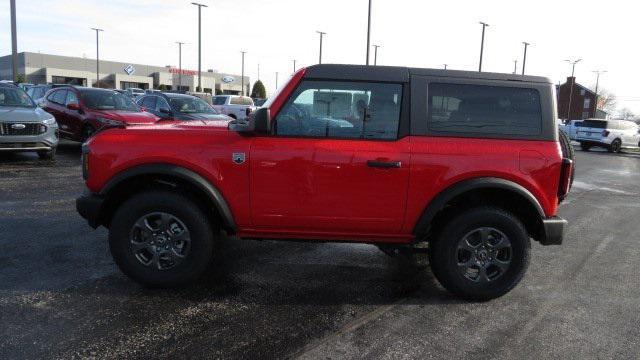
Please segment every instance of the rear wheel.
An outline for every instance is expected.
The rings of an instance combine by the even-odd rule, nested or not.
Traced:
[[[580,146],[583,151],[589,151],[591,147],[592,146],[586,143],[582,142],[581,141]]]
[[[199,206],[191,200],[181,195],[164,191],[154,191],[137,195],[123,203],[116,212],[110,224],[109,239],[110,249],[116,263],[125,274],[141,284],[152,287],[171,287],[187,284],[195,280],[206,270],[213,256],[214,231],[208,218]]]
[[[530,250],[530,242],[529,237],[521,221],[512,214],[497,208],[483,207],[465,211],[446,224],[431,247],[430,253],[432,270],[439,282],[447,289],[456,295],[469,300],[484,301],[502,296],[515,287],[523,277],[529,264]]]
[[[608,149],[610,152],[615,153],[619,153],[621,150],[622,144],[620,139],[615,139],[611,144]]]

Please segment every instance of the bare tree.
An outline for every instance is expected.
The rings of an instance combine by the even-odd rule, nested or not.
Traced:
[[[598,90],[598,97],[597,108],[611,114],[615,111],[617,103],[616,95],[603,88]]]
[[[631,120],[635,119],[636,116],[635,115],[631,110],[627,108],[623,108],[618,112],[616,117],[620,119],[627,120]]]

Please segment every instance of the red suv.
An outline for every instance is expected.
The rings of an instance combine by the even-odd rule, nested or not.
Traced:
[[[156,122],[159,118],[152,114],[143,111],[128,97],[115,91],[106,89],[67,86],[51,90],[46,94],[43,104],[43,109],[54,116],[59,126],[61,137],[76,141],[84,142],[96,132],[107,128],[124,126],[136,124],[151,124]]]
[[[222,230],[241,239],[285,239],[311,241],[343,241],[375,244],[389,254],[405,253],[427,242],[431,268],[444,287],[463,298],[485,300],[504,295],[522,279],[530,260],[530,238],[544,245],[561,244],[566,221],[556,216],[559,202],[568,194],[573,172],[570,149],[561,146],[557,129],[554,85],[546,78],[503,74],[372,66],[318,65],[300,70],[248,120],[187,122],[108,130],[89,140],[83,148],[83,169],[89,193],[77,200],[77,210],[94,228],[102,224],[109,229],[110,248],[116,262],[125,274],[147,286],[175,286],[197,279],[213,259],[214,244]]]

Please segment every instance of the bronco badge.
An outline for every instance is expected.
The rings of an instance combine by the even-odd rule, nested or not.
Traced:
[[[245,162],[245,153],[233,153],[232,155],[232,159],[235,164],[241,164]]]

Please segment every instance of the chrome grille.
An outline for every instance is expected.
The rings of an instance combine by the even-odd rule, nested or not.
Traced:
[[[46,132],[46,128],[44,125],[37,123],[0,123],[0,136],[21,136],[38,135]],[[24,125],[24,129],[18,129],[12,126],[16,124],[20,124]]]

